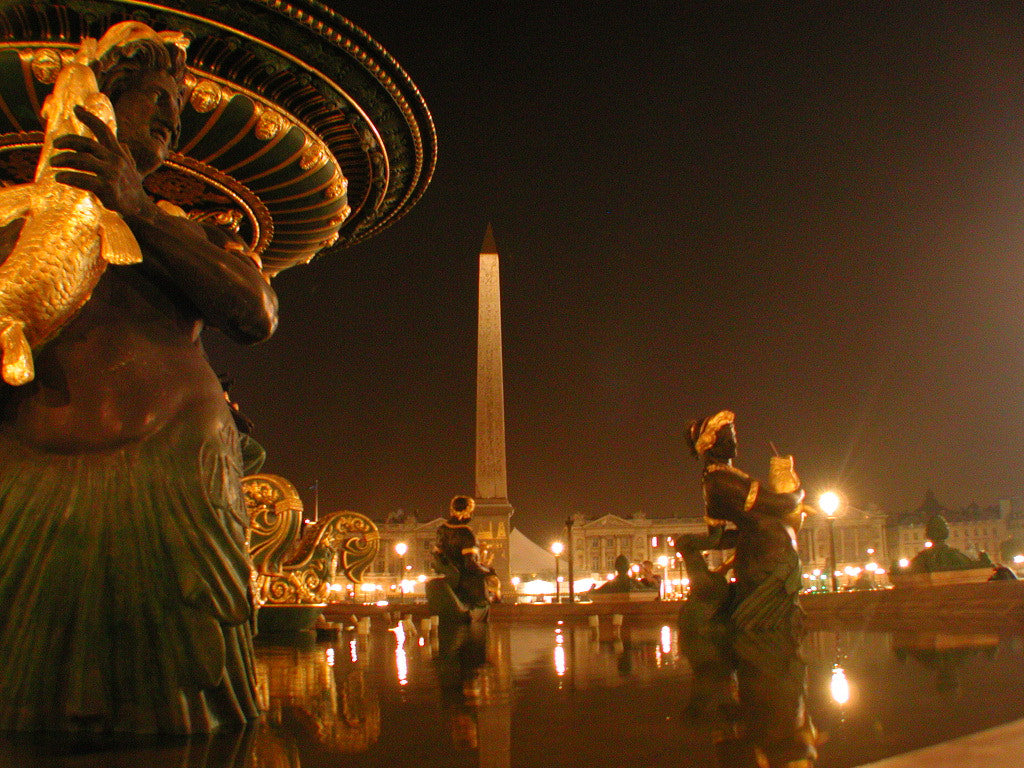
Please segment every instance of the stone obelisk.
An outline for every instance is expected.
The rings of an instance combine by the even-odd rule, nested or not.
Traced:
[[[510,594],[509,531],[513,510],[508,498],[506,463],[499,260],[491,226],[488,224],[479,260],[476,441],[476,479],[474,529],[482,549],[490,557],[501,582],[503,594]]]

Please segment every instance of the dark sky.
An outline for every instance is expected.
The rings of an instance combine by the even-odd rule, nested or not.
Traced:
[[[698,469],[683,440],[688,420],[725,408],[736,411],[742,467],[763,476],[771,442],[793,456],[810,495],[834,486],[856,507],[913,508],[929,487],[949,507],[1024,494],[1024,7],[1018,3],[804,3],[571,3],[358,1],[332,6],[381,41],[418,84],[435,118],[440,146],[436,178],[409,215],[367,243],[278,276],[282,326],[270,343],[241,350],[208,332],[214,367],[235,377],[235,392],[270,454],[265,469],[291,478],[311,508],[313,480],[320,479],[320,511],[348,508],[376,517],[398,508],[439,515],[453,494],[473,491],[477,258],[487,222],[492,221],[501,261],[509,487],[517,526],[542,541],[572,512],[699,515]]]

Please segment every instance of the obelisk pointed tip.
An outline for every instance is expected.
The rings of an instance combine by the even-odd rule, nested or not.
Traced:
[[[494,239],[492,225],[488,222],[481,251],[481,253],[490,254],[497,254],[497,250]]]

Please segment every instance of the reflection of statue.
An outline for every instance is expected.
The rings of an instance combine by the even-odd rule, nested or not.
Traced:
[[[690,664],[693,676],[687,712],[692,718],[708,724],[715,735],[715,747],[719,768],[811,768],[817,756],[818,734],[806,709],[806,666],[799,653],[798,641],[788,626],[766,631],[722,631],[723,625],[708,621],[699,632],[697,623],[684,627],[684,652]]]
[[[999,636],[981,634],[967,635],[921,632],[897,632],[892,639],[894,655],[902,662],[909,656],[936,673],[936,689],[941,692],[956,695],[960,692],[960,671],[969,661],[980,653],[985,654],[990,658],[995,655],[999,642]]]
[[[694,550],[735,549],[731,566],[735,579],[723,608],[739,628],[773,628],[792,624],[799,617],[797,598],[801,585],[801,570],[796,545],[796,536],[802,521],[801,502],[804,494],[789,457],[778,457],[773,463],[770,484],[764,485],[733,466],[737,446],[733,413],[724,410],[714,416],[693,422],[688,435],[693,454],[704,459],[702,484],[709,530],[708,537],[696,542],[685,536],[676,538],[681,553],[692,560]]]
[[[82,309],[35,356],[33,382],[0,391],[0,694],[0,729],[202,733],[224,724],[240,724],[256,716],[251,630],[250,562],[245,544],[246,515],[239,484],[242,460],[238,434],[218,380],[205,357],[199,333],[211,324],[239,343],[267,339],[277,323],[276,299],[254,258],[235,237],[209,225],[199,225],[148,198],[141,181],[161,165],[177,139],[183,98],[184,52],[149,31],[96,63],[100,90],[111,98],[118,133],[80,106],[73,113],[96,138],[70,134],[54,140],[56,181],[90,192],[126,222],[144,254],[141,264],[106,267]],[[17,219],[0,230],[0,255],[6,255],[24,225]]]
[[[0,766],[29,766],[52,768],[74,764],[86,765],[91,762],[117,768],[128,766],[144,766],[151,768],[255,768],[304,768],[297,750],[278,735],[260,718],[236,729],[227,729],[215,734],[197,734],[186,738],[162,739],[157,749],[131,745],[130,740],[123,750],[120,744],[102,739],[86,742],[87,746],[78,746],[66,751],[59,740],[7,738],[0,740]],[[113,747],[108,752],[105,748],[108,743]]]
[[[455,748],[479,748],[476,710],[480,705],[482,683],[481,672],[487,661],[488,624],[480,622],[460,623],[442,622],[439,628],[439,651],[434,660],[443,706],[450,719],[452,730],[452,741]]]
[[[636,593],[644,593],[648,595],[656,596],[660,590],[658,584],[648,584],[630,576],[630,564],[628,558],[621,554],[616,557],[614,565],[616,573],[615,577],[601,585],[596,587],[589,591],[589,595],[605,595]]]
[[[786,629],[775,632],[755,633],[741,632],[732,639],[732,648],[735,654],[737,691],[739,707],[735,718],[743,727],[730,729],[735,736],[733,744],[719,743],[718,748],[723,768],[755,766],[773,768],[810,767],[817,756],[817,732],[806,710],[806,665],[799,655],[799,649]],[[734,758],[732,763],[726,761],[726,756]]]
[[[427,599],[433,613],[446,620],[484,621],[487,617],[489,604],[497,598],[498,585],[494,570],[480,562],[480,552],[475,535],[469,526],[474,506],[474,500],[467,496],[456,496],[452,500],[448,519],[438,528],[432,563],[434,569],[440,576],[427,582],[426,587]]]
[[[280,741],[302,756],[294,765],[323,765],[335,763],[339,755],[364,753],[378,741],[381,730],[381,709],[376,689],[366,681],[365,669],[346,664],[341,659],[325,655],[323,647],[272,646],[262,645],[257,656],[257,675],[264,695],[266,712],[263,720]],[[259,766],[267,762],[261,754]]]

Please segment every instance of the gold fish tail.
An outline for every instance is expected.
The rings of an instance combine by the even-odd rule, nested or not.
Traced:
[[[120,215],[97,205],[100,210],[99,226],[100,248],[100,255],[107,263],[121,265],[140,263],[143,259],[142,252],[131,230]]]
[[[13,386],[19,386],[34,380],[34,366],[31,348],[24,332],[24,322],[10,317],[0,318],[0,347],[2,347],[2,376],[4,381]]]

